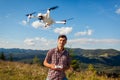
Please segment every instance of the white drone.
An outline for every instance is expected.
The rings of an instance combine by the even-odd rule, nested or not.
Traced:
[[[45,26],[43,27],[47,27],[51,25],[56,23],[61,24],[66,24],[66,21],[69,20],[73,19],[74,18],[70,18],[65,20],[58,21],[54,21],[50,16],[50,11],[55,9],[59,7],[58,6],[52,7],[46,10],[48,11],[44,14],[40,13],[37,14],[37,16],[32,15],[36,13],[36,12],[31,13],[26,15],[27,17],[27,22],[29,22],[29,20],[33,18],[38,18],[36,19],[40,20],[40,22],[44,23]]]

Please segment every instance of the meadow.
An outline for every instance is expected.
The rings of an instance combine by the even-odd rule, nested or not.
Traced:
[[[0,61],[0,80],[45,80],[46,78],[48,69],[46,67],[36,64],[28,64],[17,62],[4,61]],[[70,69],[66,71],[67,76],[69,80],[120,80],[120,78],[109,78],[105,76],[100,76],[96,75],[96,71],[88,70],[78,72],[74,71],[71,69]]]

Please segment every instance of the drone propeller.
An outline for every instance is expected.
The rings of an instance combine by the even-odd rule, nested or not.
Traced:
[[[70,18],[66,19],[60,21],[66,21],[64,22],[75,19],[73,18]]]
[[[26,14],[26,16],[30,16],[29,15],[31,16],[37,12],[33,12],[33,13]]]
[[[58,6],[54,6],[54,7],[49,8],[49,10],[53,10],[57,8],[58,8]]]
[[[73,18],[70,18],[66,19],[66,21],[75,19]]]
[[[53,10],[59,7],[57,6],[53,6],[55,7],[48,8],[48,11],[49,10]],[[40,11],[46,11],[47,9],[41,9],[43,10],[37,10]]]

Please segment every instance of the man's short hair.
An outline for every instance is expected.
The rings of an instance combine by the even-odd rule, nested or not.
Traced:
[[[60,35],[59,34],[58,39],[61,38],[65,38],[67,41],[67,36],[65,35]]]

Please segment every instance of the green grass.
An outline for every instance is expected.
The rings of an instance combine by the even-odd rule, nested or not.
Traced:
[[[47,74],[45,73],[47,73],[47,69],[41,66],[35,65],[36,64],[33,65],[21,63],[15,62],[6,62],[0,61],[0,80],[45,80]]]
[[[17,62],[1,61],[0,62],[0,80],[45,80],[46,78],[48,69],[45,67],[39,65],[33,64],[32,65],[28,64],[21,63]],[[104,76],[100,76],[102,77],[97,76],[95,71],[86,71],[76,72],[71,69],[70,69],[66,71],[67,76],[69,80],[120,80],[120,77],[119,79],[109,78],[108,78]]]

